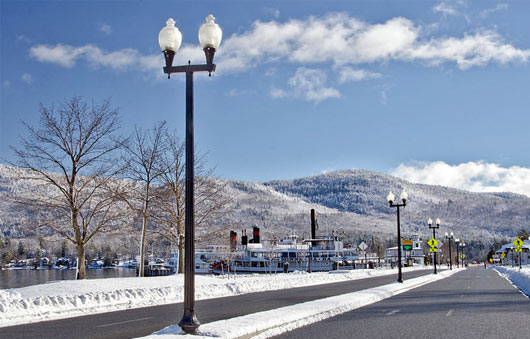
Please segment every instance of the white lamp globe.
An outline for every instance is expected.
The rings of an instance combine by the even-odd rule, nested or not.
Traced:
[[[217,49],[221,43],[222,37],[222,31],[219,26],[214,22],[215,18],[211,13],[205,18],[206,22],[200,27],[198,36],[200,44],[203,48],[212,48]]]
[[[400,199],[404,202],[408,199],[408,193],[404,190],[403,190],[400,195]]]
[[[169,18],[166,22],[166,26],[161,29],[158,39],[160,47],[163,51],[169,50],[170,51],[177,52],[181,45],[182,39],[182,35],[180,31],[175,26],[175,22],[173,18]]]
[[[429,226],[432,225],[432,221],[433,222],[431,218],[429,218],[428,221],[427,220]]]
[[[437,218],[436,221],[436,225],[438,225],[439,226],[441,222],[439,218]]]
[[[391,203],[394,201],[395,197],[393,193],[392,192],[388,192],[390,193],[387,196],[387,200],[390,204]]]

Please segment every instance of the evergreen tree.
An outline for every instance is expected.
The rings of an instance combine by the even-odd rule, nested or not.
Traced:
[[[24,244],[23,241],[19,241],[18,246],[17,253],[18,257],[23,257],[26,253],[26,249]]]

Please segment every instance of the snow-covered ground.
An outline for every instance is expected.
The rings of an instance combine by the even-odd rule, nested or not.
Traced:
[[[500,275],[504,277],[508,280],[523,293],[527,296],[530,296],[530,267],[526,266],[519,270],[519,267],[514,267],[514,268],[507,266],[498,266],[494,268]]]
[[[183,301],[183,275],[176,276],[137,278],[138,277],[95,279],[76,281],[58,281],[45,284],[13,289],[0,290],[0,327],[54,319],[66,318],[95,313],[99,313],[179,302]],[[295,272],[288,274],[266,275],[242,275],[226,277],[214,276],[196,276],[196,299],[207,299],[256,292],[322,284],[397,273],[397,269],[360,270],[316,273]],[[404,272],[423,268],[423,267],[404,268]]]

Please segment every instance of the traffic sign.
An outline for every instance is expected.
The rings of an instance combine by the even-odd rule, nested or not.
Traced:
[[[431,238],[428,242],[429,246],[432,248],[436,247],[436,246],[438,243],[439,242],[435,240],[437,239]]]
[[[461,257],[463,260],[465,258],[465,254],[462,254]]]
[[[360,243],[358,247],[363,251],[365,251],[367,248],[368,247],[366,243],[364,241]]]
[[[516,247],[515,252],[522,252],[522,249],[521,248],[517,248]]]
[[[505,258],[506,255],[505,252],[501,252],[503,253],[501,254],[502,258]]]
[[[523,244],[523,242],[518,236],[513,243],[517,248],[520,248]]]
[[[431,253],[432,252],[437,252],[437,248],[433,247],[429,249]]]
[[[411,251],[413,247],[413,241],[411,240],[404,240],[402,241],[403,245],[403,250],[406,251]]]

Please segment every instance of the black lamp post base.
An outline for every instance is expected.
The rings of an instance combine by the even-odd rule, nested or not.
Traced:
[[[184,331],[189,334],[195,334],[197,329],[200,325],[200,324],[193,311],[187,310],[185,310],[184,314],[180,322],[179,321],[179,325],[182,329]]]
[[[403,283],[403,280],[402,279],[398,279],[397,282],[399,283]]]

